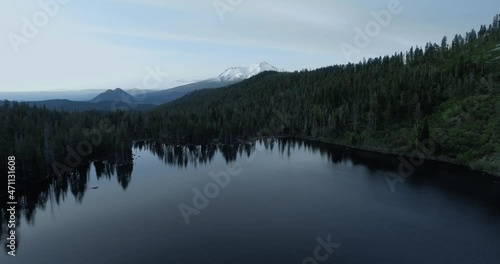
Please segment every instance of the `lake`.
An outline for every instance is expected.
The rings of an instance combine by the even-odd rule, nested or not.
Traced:
[[[322,143],[292,139],[265,139],[252,144],[233,146],[167,146],[156,143],[136,142],[132,151],[134,159],[133,165],[118,166],[104,161],[90,163],[79,173],[61,183],[54,182],[40,191],[30,191],[22,205],[18,223],[16,257],[10,257],[5,249],[0,255],[1,263],[288,263],[500,263],[500,185],[496,178],[458,166],[428,161],[417,167],[412,175],[404,178],[397,178],[400,160],[395,157],[341,148]],[[2,245],[7,240],[5,221],[2,225]]]

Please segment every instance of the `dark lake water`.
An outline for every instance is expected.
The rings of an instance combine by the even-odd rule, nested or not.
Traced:
[[[280,139],[273,142],[266,140],[251,146],[178,148],[159,145],[139,144],[132,151],[135,158],[133,166],[115,168],[105,162],[95,163],[60,186],[54,184],[26,198],[17,230],[18,246],[15,257],[8,256],[5,249],[0,255],[0,263],[255,263],[500,263],[500,184],[490,177],[460,167],[426,161],[410,177],[391,185],[386,176],[398,174],[398,158],[337,148],[329,145],[305,141]],[[6,226],[2,223],[2,245],[6,238]]]

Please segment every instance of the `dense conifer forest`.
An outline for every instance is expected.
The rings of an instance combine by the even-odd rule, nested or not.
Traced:
[[[45,180],[71,173],[87,160],[106,159],[125,164],[130,161],[132,140],[147,139],[176,144],[193,144],[214,142],[231,143],[263,136],[287,136],[309,138],[364,149],[396,154],[411,154],[414,150],[422,148],[422,143],[431,139],[435,147],[425,157],[458,163],[500,176],[500,20],[497,14],[492,23],[448,40],[445,36],[440,44],[431,43],[389,56],[367,59],[355,64],[337,65],[319,69],[288,73],[266,72],[242,82],[224,88],[200,90],[148,112],[130,112],[125,105],[122,110],[108,113],[95,111],[81,113],[57,112],[21,103],[4,101],[0,109],[0,152],[2,167],[6,167],[6,157],[16,155],[18,180],[26,184]]]

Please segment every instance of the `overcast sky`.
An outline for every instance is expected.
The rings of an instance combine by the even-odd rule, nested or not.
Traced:
[[[0,91],[22,91],[72,89],[140,88],[148,67],[155,68],[166,74],[158,88],[168,88],[187,81],[193,81],[214,77],[230,66],[246,66],[259,61],[266,61],[275,66],[290,71],[316,68],[376,56],[407,50],[413,45],[425,45],[427,41],[440,42],[444,35],[452,36],[457,33],[463,33],[482,24],[490,24],[495,13],[500,12],[500,0],[465,1],[447,0],[402,0],[396,12],[391,14],[391,22],[370,38],[370,44],[362,47],[355,45],[356,26],[364,31],[366,24],[376,21],[370,12],[388,10],[388,3],[395,0],[142,0],[65,0],[49,9],[43,8],[40,3],[53,2],[57,0],[0,0]],[[341,43],[360,49],[347,58],[341,48]],[[27,21],[36,25],[26,27]]]

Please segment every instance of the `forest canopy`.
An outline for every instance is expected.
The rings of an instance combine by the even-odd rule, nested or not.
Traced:
[[[124,110],[113,112],[90,111],[81,113],[53,111],[24,103],[4,101],[0,107],[0,152],[2,167],[6,167],[6,157],[16,155],[18,162],[18,180],[28,183],[41,181],[70,172],[85,160],[105,158],[121,162],[129,161],[132,139],[146,139],[178,144],[192,144],[216,142],[230,143],[262,136],[285,136],[310,138],[338,144],[396,154],[410,154],[420,143],[436,134],[441,136],[429,158],[451,161],[494,174],[500,175],[500,141],[498,136],[500,129],[500,20],[497,14],[491,24],[455,37],[449,40],[445,36],[439,44],[428,42],[424,47],[415,46],[406,52],[366,59],[361,62],[287,73],[266,72],[244,81],[224,88],[199,90],[148,112],[135,112]]]

